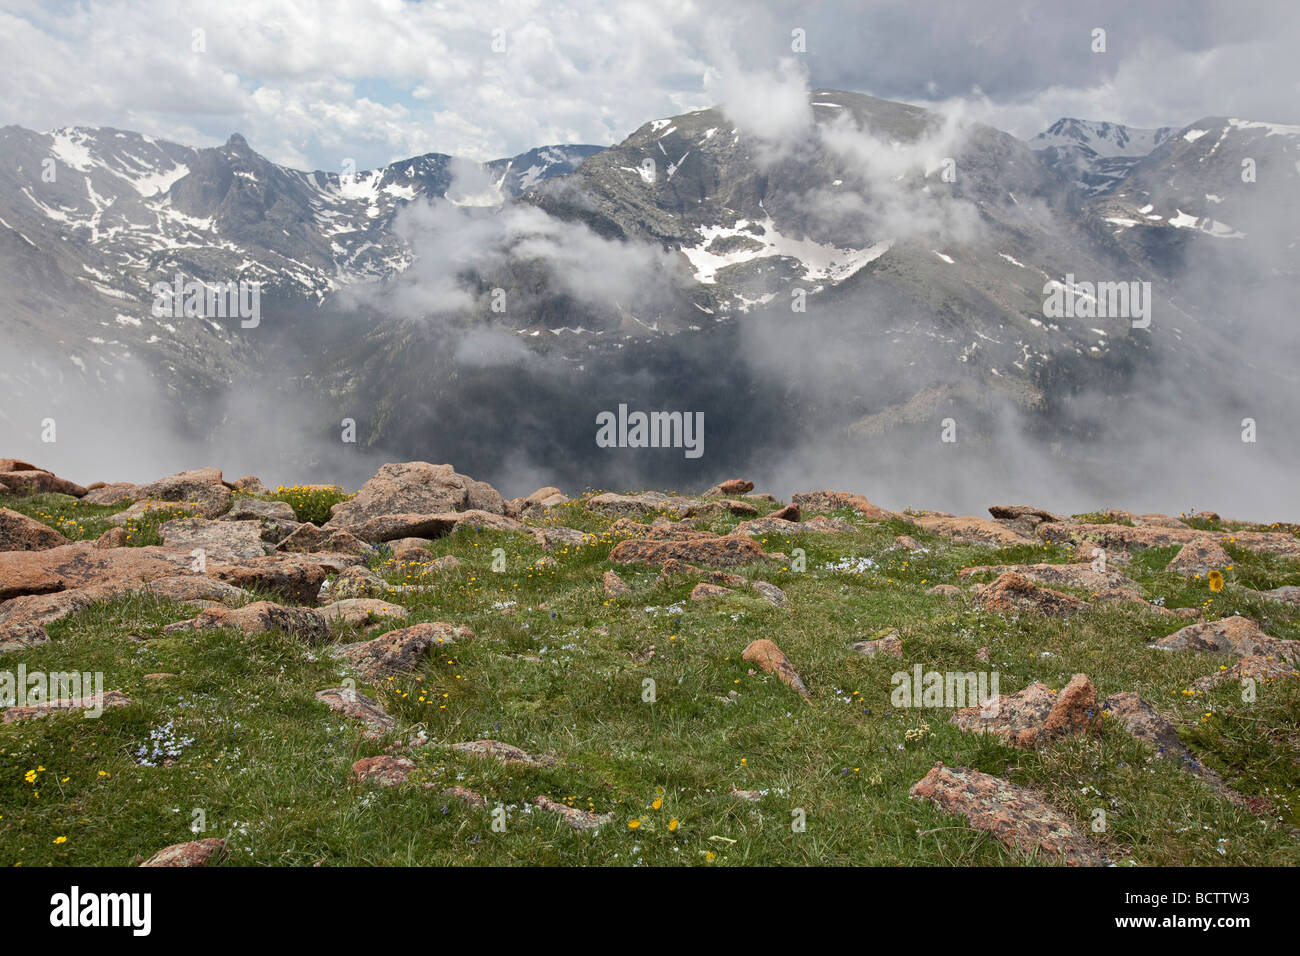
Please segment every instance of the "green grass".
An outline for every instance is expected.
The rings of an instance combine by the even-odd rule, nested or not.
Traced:
[[[112,505],[97,505],[85,503],[74,497],[55,493],[49,493],[22,498],[0,496],[0,504],[33,518],[57,530],[71,541],[94,540],[115,526],[108,520],[111,516],[127,509],[131,503],[123,502]],[[128,519],[122,526],[127,533],[127,546],[162,545],[159,527],[170,520],[198,515],[199,511],[178,503],[150,509],[137,518]]]
[[[281,486],[273,493],[257,496],[269,500],[283,501],[290,504],[298,521],[321,525],[329,519],[331,509],[334,504],[348,500],[351,496],[339,488],[331,486]]]
[[[702,606],[689,601],[690,578],[659,584],[654,568],[618,568],[633,593],[609,600],[600,586],[613,542],[609,521],[574,502],[551,520],[596,534],[592,545],[553,551],[554,567],[534,568],[544,553],[529,536],[466,531],[433,542],[430,557],[455,554],[462,566],[445,573],[374,563],[393,584],[424,583],[430,590],[388,595],[408,608],[408,623],[433,619],[471,626],[476,636],[429,660],[416,674],[367,689],[399,720],[403,740],[421,729],[436,745],[488,737],[560,757],[550,768],[528,769],[432,746],[419,751],[410,783],[387,791],[348,783],[352,761],[383,751],[352,723],[315,702],[314,691],[339,684],[346,671],[323,651],[278,634],[247,637],[229,629],[163,637],[162,627],[195,612],[142,595],[116,599],[49,626],[51,643],[3,657],[6,669],[99,671],[133,703],[89,721],[70,714],[0,726],[0,865],[130,864],[166,845],[190,839],[196,809],[233,851],[225,865],[510,865],[988,865],[1055,862],[1021,857],[907,794],[936,761],[974,767],[1034,788],[1085,828],[1098,807],[1108,812],[1102,843],[1115,861],[1141,865],[1300,864],[1300,846],[1284,826],[1269,828],[1106,720],[1101,736],[1025,753],[955,729],[947,709],[893,709],[891,675],[900,669],[981,670],[975,654],[984,646],[1007,694],[1039,679],[1058,689],[1078,670],[1089,674],[1101,695],[1134,689],[1187,727],[1186,742],[1245,794],[1269,796],[1277,815],[1296,825],[1300,711],[1296,680],[1262,685],[1256,703],[1244,705],[1235,686],[1192,698],[1182,690],[1229,659],[1150,651],[1145,645],[1180,625],[1130,606],[1098,606],[1067,622],[987,615],[925,592],[970,565],[1066,560],[1068,550],[1054,546],[994,550],[954,544],[902,522],[872,523],[842,512],[858,533],[770,537],[763,549],[806,556],[806,572],[768,565],[737,570],[785,589],[792,609],[784,612],[749,594]],[[1239,589],[1300,582],[1296,564],[1236,551],[1221,594],[1162,570],[1169,556],[1148,551],[1126,570],[1166,606],[1251,614],[1277,637],[1300,638],[1300,613],[1288,605],[1244,597]],[[784,649],[813,693],[811,705],[740,658],[745,645],[761,635]],[[4,503],[49,522],[75,519],[87,538],[112,511],[42,497]],[[527,808],[540,793],[615,818],[595,834],[573,832],[552,813]],[[170,725],[172,736],[189,740],[171,766],[141,766],[136,755],[154,730]],[[872,660],[850,653],[847,644],[896,628],[904,641],[904,660]],[[458,783],[506,805],[507,827],[494,832],[490,811],[466,808],[439,792]],[[895,534],[910,533],[927,551],[913,555],[891,547]],[[733,799],[732,788],[765,791],[757,805]],[[722,516],[709,525],[722,532],[741,520]],[[497,547],[507,556],[505,572],[491,570]],[[806,814],[806,831],[791,830],[794,811]],[[654,680],[655,703],[642,700],[646,679]],[[334,640],[361,640],[357,631],[338,631]]]

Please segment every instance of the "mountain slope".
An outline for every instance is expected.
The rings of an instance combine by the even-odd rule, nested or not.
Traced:
[[[264,310],[288,316],[309,313],[334,291],[396,274],[410,264],[406,242],[392,230],[394,216],[410,202],[446,195],[458,173],[484,177],[497,204],[550,176],[565,174],[599,147],[544,147],[480,166],[442,154],[429,154],[360,173],[303,172],[278,166],[256,153],[238,133],[220,147],[196,149],[117,129],[70,128],[43,134],[12,126],[0,128],[0,284],[14,292],[3,332],[30,349],[53,348],[69,369],[102,380],[123,363],[141,358],[161,380],[181,389],[227,382],[257,362],[257,350],[236,334],[230,321],[212,317],[195,321],[153,314],[155,283],[173,284],[177,275],[202,282],[260,282]]]
[[[571,307],[549,321],[545,302],[555,298],[555,283],[536,278],[537,261],[507,256],[473,286],[480,290],[472,314],[491,320],[486,293],[495,286],[522,292],[525,304],[502,326],[528,336],[576,323],[599,334],[587,347],[600,350],[600,342],[707,329],[717,323],[791,314],[792,296],[805,295],[807,316],[858,310],[859,332],[887,329],[904,313],[912,320],[915,350],[949,374],[956,365],[1028,382],[1054,355],[1103,356],[1118,339],[1146,349],[1144,338],[1133,339],[1128,318],[1098,318],[1087,323],[1056,323],[1043,316],[1043,288],[1071,274],[1096,281],[1130,273],[1123,250],[1023,143],[987,126],[951,131],[935,113],[858,94],[821,90],[810,94],[813,127],[803,147],[772,157],[769,144],[730,123],[718,109],[648,122],[619,144],[589,159],[577,172],[524,194],[520,201],[623,247],[649,246],[668,250],[677,260],[658,289],[671,282],[680,294],[634,304],[625,290],[608,302]],[[859,307],[882,295],[890,299],[891,318],[861,313]],[[945,181],[943,150],[951,150],[955,181]],[[533,322],[524,326],[514,316],[521,312]]]
[[[1152,248],[1152,236],[1179,229],[1180,242],[1195,236],[1212,240],[1211,245],[1231,255],[1235,245],[1250,249],[1247,258],[1265,258],[1294,272],[1300,265],[1296,244],[1300,231],[1300,128],[1224,117],[1205,117],[1180,131],[1135,165],[1095,207],[1099,216],[1114,226],[1128,248]]]
[[[6,427],[43,419],[51,390],[75,403],[78,382],[121,393],[123,381],[154,375],[167,387],[165,406],[199,435],[253,413],[268,431],[268,448],[319,441],[336,450],[340,420],[356,421],[360,451],[460,462],[491,478],[521,468],[577,480],[674,482],[701,479],[707,464],[669,455],[614,457],[593,448],[591,421],[620,404],[707,412],[712,453],[736,462],[815,460],[852,451],[928,469],[939,420],[959,421],[974,449],[1025,440],[1113,474],[1133,460],[1118,443],[1095,447],[1144,410],[1162,435],[1194,401],[1232,425],[1295,394],[1295,348],[1269,329],[1293,288],[1295,137],[1287,129],[1236,120],[1206,121],[1171,137],[1101,124],[1055,126],[1053,150],[1073,142],[1108,160],[1164,139],[1103,193],[1089,197],[1026,144],[999,130],[855,93],[817,89],[785,136],[742,128],[718,108],[649,121],[611,149],[546,147],[482,166],[433,153],[354,175],[286,170],[255,154],[239,136],[215,149],[193,150],[118,131],[2,132],[0,180],[0,280],[12,291],[4,328],[20,357],[0,369],[10,400],[0,412]],[[262,323],[251,330],[236,318],[151,316],[151,284],[177,275],[263,281]],[[1142,310],[1101,315],[1088,283],[1135,283]],[[1046,303],[1070,294],[1081,303],[1077,316],[1050,312]],[[1259,182],[1241,182],[1242,159],[1256,159]],[[53,364],[32,361],[39,349],[54,352]],[[39,175],[52,158],[55,181]]]
[[[1223,378],[1233,349],[1168,277],[1134,259],[1081,195],[1016,138],[986,126],[957,127],[926,110],[851,93],[820,90],[809,95],[811,122],[792,143],[769,143],[712,109],[649,122],[566,177],[551,180],[495,213],[497,227],[465,218],[461,232],[480,243],[457,265],[456,284],[468,299],[448,309],[412,269],[386,283],[395,301],[406,284],[426,294],[422,322],[387,320],[325,355],[312,375],[331,395],[336,414],[373,413],[364,429],[373,445],[403,455],[436,442],[442,456],[499,475],[515,460],[542,460],[568,480],[618,480],[621,463],[590,448],[596,412],[618,406],[703,409],[714,424],[716,454],[765,461],[871,448],[882,458],[900,454],[915,464],[931,453],[941,419],[959,420],[972,443],[1008,429],[1056,445],[1077,436],[1093,439],[1119,419],[1133,387],[1168,373],[1197,381]],[[1067,280],[1087,300],[1085,282],[1150,282],[1150,327],[1134,328],[1135,315],[1047,316],[1044,293],[1065,291]],[[643,455],[636,458],[637,480],[693,481],[699,464]],[[624,282],[601,285],[606,265],[645,255],[648,266]],[[592,253],[593,269],[562,254],[564,246]],[[511,303],[500,315],[491,306],[497,290]],[[817,451],[792,452],[792,441],[817,443]],[[434,243],[425,258],[447,251]]]

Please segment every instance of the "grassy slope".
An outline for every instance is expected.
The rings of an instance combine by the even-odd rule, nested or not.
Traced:
[[[406,727],[421,726],[436,743],[489,737],[562,756],[551,768],[527,769],[433,747],[419,753],[414,781],[469,787],[507,805],[507,828],[495,833],[489,815],[415,786],[378,791],[346,782],[352,761],[382,750],[312,697],[346,675],[338,662],[285,636],[216,631],[163,638],[163,625],[194,615],[185,607],[138,595],[117,599],[50,626],[51,644],[3,657],[6,669],[104,671],[106,688],[127,692],[133,703],[94,720],[60,716],[0,726],[0,865],[130,864],[164,846],[189,839],[196,808],[233,850],[226,864],[849,864],[980,865],[1025,862],[986,836],[907,797],[909,787],[937,761],[975,767],[1036,788],[1085,827],[1098,806],[1107,809],[1106,843],[1115,859],[1144,864],[1300,864],[1300,845],[1282,828],[1270,829],[1108,722],[1101,737],[1026,753],[956,731],[946,710],[892,710],[890,674],[899,669],[980,670],[976,650],[988,646],[1005,694],[1039,679],[1058,689],[1078,670],[1089,674],[1101,695],[1135,689],[1186,725],[1199,756],[1247,794],[1267,794],[1290,825],[1300,825],[1300,680],[1263,686],[1255,704],[1241,704],[1235,685],[1191,699],[1180,691],[1228,660],[1148,650],[1144,645],[1176,627],[1136,608],[1096,607],[1071,621],[1005,620],[924,593],[971,564],[1067,560],[1056,546],[990,551],[842,514],[861,529],[854,535],[813,534],[763,542],[767,551],[807,551],[807,571],[740,569],[785,588],[793,610],[776,610],[754,595],[703,606],[686,601],[692,581],[659,587],[654,569],[619,569],[634,591],[610,601],[600,585],[612,539],[555,554],[556,568],[531,567],[544,552],[525,536],[466,531],[435,542],[432,555],[455,554],[463,566],[428,578],[432,592],[389,597],[410,609],[409,622],[440,620],[469,625],[477,634],[408,677],[371,690]],[[1207,614],[1247,613],[1278,638],[1300,638],[1300,613],[1284,605],[1241,598],[1235,586],[1300,583],[1296,566],[1239,552],[1222,594],[1161,571],[1173,549],[1139,554],[1130,572],[1169,607],[1207,605]],[[115,508],[95,508],[57,495],[2,502],[79,537],[96,537]],[[739,657],[747,642],[762,635],[786,651],[814,694],[811,706]],[[597,834],[579,834],[529,803],[541,793],[615,818]],[[136,753],[165,725],[186,742],[173,766],[140,766]],[[904,638],[904,660],[869,660],[847,651],[846,644],[894,629]],[[568,505],[553,522],[600,532],[608,521]],[[894,535],[906,531],[929,549],[918,556],[892,549]],[[864,558],[877,565],[858,574],[823,569],[829,563]],[[729,797],[732,787],[766,792],[758,805]],[[508,554],[505,573],[490,570],[497,546]],[[657,703],[642,701],[644,679],[656,681]],[[794,809],[807,813],[804,833],[790,828]]]

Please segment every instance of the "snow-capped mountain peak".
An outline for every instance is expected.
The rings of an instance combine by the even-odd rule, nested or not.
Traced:
[[[1104,194],[1124,177],[1134,165],[1178,132],[1176,127],[1139,128],[1103,121],[1062,118],[1027,142],[1043,162],[1091,195]]]
[[[1145,156],[1176,132],[1176,128],[1166,127],[1143,129],[1110,122],[1063,118],[1028,142],[1034,150],[1050,147],[1082,147],[1099,157],[1111,158],[1119,156],[1138,157]]]

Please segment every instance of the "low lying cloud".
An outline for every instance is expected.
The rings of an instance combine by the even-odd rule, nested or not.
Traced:
[[[355,302],[383,292],[386,307],[407,318],[444,316],[462,312],[477,320],[527,326],[533,320],[514,298],[530,283],[533,293],[565,296],[582,305],[601,311],[652,307],[665,301],[684,277],[674,254],[648,242],[602,238],[581,222],[560,219],[533,205],[512,204],[496,208],[463,206],[449,199],[409,205],[398,214],[393,230],[409,244],[413,264],[385,289],[366,287],[348,290]],[[509,288],[494,286],[492,279],[510,275]]]
[[[765,158],[770,162],[784,155],[813,130],[813,112],[809,101],[807,68],[792,56],[781,58],[774,69],[747,69],[728,45],[718,40],[712,64],[704,73],[703,84],[708,96],[745,135],[755,136],[768,147]]]

